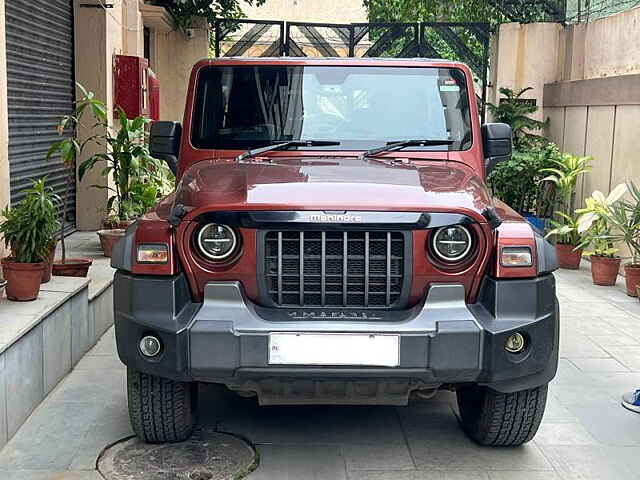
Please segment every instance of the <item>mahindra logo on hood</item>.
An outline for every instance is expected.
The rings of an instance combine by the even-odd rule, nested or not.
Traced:
[[[308,221],[312,222],[329,223],[357,223],[362,222],[362,217],[358,215],[353,215],[348,213],[340,214],[323,213],[321,214],[312,214],[307,217]]]

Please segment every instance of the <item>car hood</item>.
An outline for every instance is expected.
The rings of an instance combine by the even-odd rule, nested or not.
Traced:
[[[478,215],[491,205],[491,197],[481,178],[469,167],[459,162],[439,160],[414,162],[390,161],[386,159],[365,159],[338,157],[301,158],[278,157],[263,161],[238,162],[225,160],[206,160],[191,166],[184,174],[177,189],[175,202],[184,206],[194,216],[208,210],[240,211],[248,210],[405,211],[453,211]]]

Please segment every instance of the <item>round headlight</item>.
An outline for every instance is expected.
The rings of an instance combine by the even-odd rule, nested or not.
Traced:
[[[200,250],[203,255],[211,260],[220,261],[225,259],[234,253],[237,245],[237,237],[235,232],[228,226],[220,224],[211,223],[206,225],[200,229],[197,238],[197,242]]]
[[[449,262],[456,262],[465,258],[470,252],[472,245],[472,238],[468,228],[461,226],[448,226],[437,229],[432,238],[432,247],[435,254],[442,260]]]

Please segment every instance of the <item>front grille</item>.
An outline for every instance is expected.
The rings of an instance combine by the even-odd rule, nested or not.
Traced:
[[[288,307],[334,307],[389,308],[399,301],[402,295],[404,282],[405,240],[402,232],[366,231],[270,231],[265,234],[264,263],[264,272],[268,297],[275,306]]]

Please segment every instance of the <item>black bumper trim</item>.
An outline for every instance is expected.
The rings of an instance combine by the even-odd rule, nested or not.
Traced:
[[[557,368],[559,316],[554,277],[549,274],[534,279],[512,280],[484,279],[478,304],[465,305],[463,286],[453,284],[432,284],[427,298],[422,304],[403,312],[384,311],[383,319],[335,320],[290,319],[283,311],[284,318],[277,321],[264,310],[247,300],[238,282],[220,282],[207,284],[204,304],[191,303],[185,276],[163,277],[135,276],[119,270],[115,279],[114,305],[118,352],[124,364],[144,372],[183,381],[206,381],[232,384],[241,378],[290,377],[345,378],[406,378],[434,385],[473,382],[506,392],[539,386],[552,380]],[[401,336],[401,365],[397,368],[282,367],[267,364],[268,333],[288,331],[374,333],[393,333]],[[138,350],[139,338],[148,333],[157,333],[163,344],[163,354],[152,360],[145,359]],[[526,353],[514,355],[503,350],[507,335],[518,330],[531,340]]]

